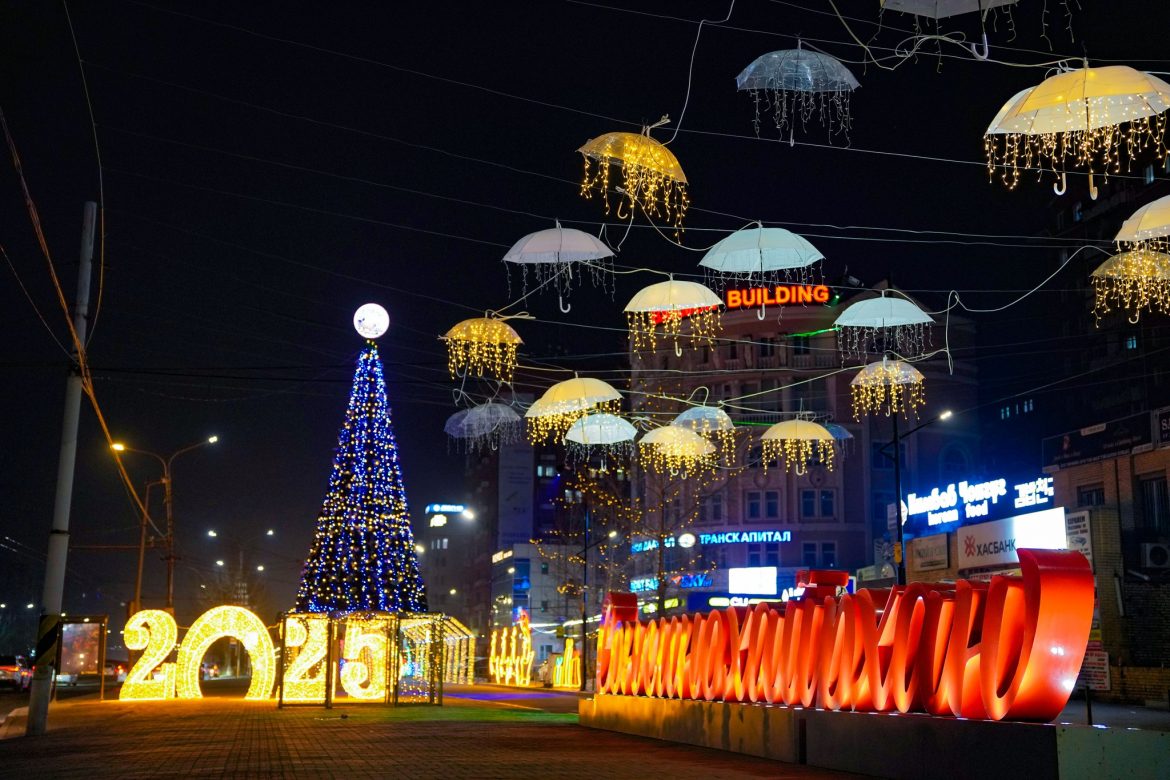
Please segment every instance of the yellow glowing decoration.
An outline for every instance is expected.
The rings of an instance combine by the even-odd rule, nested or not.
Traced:
[[[367,701],[382,701],[386,699],[387,687],[387,643],[386,632],[387,620],[357,620],[352,618],[347,620],[344,638],[344,657],[347,662],[340,673],[343,690],[352,698]]]
[[[570,688],[579,688],[581,683],[581,660],[574,647],[574,639],[566,638],[564,645],[564,652],[557,658],[553,675],[553,687]]]
[[[676,354],[682,355],[679,343],[684,334],[684,322],[688,327],[691,346],[714,345],[714,338],[720,333],[722,325],[720,308],[722,301],[715,293],[701,283],[670,280],[645,287],[632,298],[625,308],[631,341],[634,349],[657,349],[659,329],[663,336],[674,342]]]
[[[282,680],[284,702],[325,702],[328,671],[324,663],[327,653],[329,618],[321,615],[288,615],[285,620],[285,651],[293,659],[286,666]]]
[[[803,474],[810,463],[819,462],[829,470],[833,469],[835,454],[835,440],[830,432],[823,426],[810,420],[794,419],[775,424],[767,429],[762,437],[762,458],[765,469],[768,463],[775,461],[783,465],[786,471],[794,469],[796,474]]]
[[[673,425],[667,425],[648,432],[638,443],[639,458],[644,468],[661,473],[692,473],[697,470],[714,468],[716,464],[714,445],[693,431]]]
[[[1091,276],[1094,292],[1094,313],[1098,321],[1112,310],[1122,309],[1131,323],[1136,324],[1139,320],[1142,310],[1170,315],[1170,254],[1148,250],[1134,250],[1121,253],[1110,258],[1093,272]]]
[[[164,662],[176,645],[178,630],[174,617],[163,610],[142,610],[131,616],[127,622],[124,631],[124,644],[127,649],[144,651],[128,673],[119,693],[119,700],[162,700],[174,698],[175,692],[175,663]]]
[[[581,186],[582,197],[591,198],[594,190],[600,191],[607,214],[610,210],[611,167],[620,166],[622,176],[621,193],[617,215],[621,219],[627,218],[623,206],[632,210],[639,205],[648,216],[661,215],[675,227],[676,233],[680,231],[689,203],[686,178],[677,159],[665,146],[649,136],[649,128],[644,128],[642,133],[613,132],[591,139],[578,149],[584,159],[584,174]]]
[[[489,673],[495,683],[508,685],[528,686],[531,679],[532,663],[535,655],[532,649],[530,623],[526,611],[521,611],[520,622],[510,627],[492,631],[489,658]]]
[[[621,394],[605,381],[590,378],[575,377],[552,386],[528,408],[525,414],[528,438],[534,444],[550,440],[561,441],[573,423],[587,412],[595,410],[612,413],[619,412]]]
[[[1052,76],[1037,86],[1018,93],[1004,105],[988,127],[984,139],[990,177],[994,177],[997,167],[1002,166],[1001,179],[1011,189],[1019,182],[1021,167],[1047,169],[1058,172],[1072,166],[1088,170],[1091,195],[1097,197],[1092,178],[1094,173],[1120,172],[1123,149],[1131,161],[1143,149],[1154,148],[1160,158],[1165,156],[1166,109],[1170,107],[1170,83],[1123,65],[1098,68],[1080,68]],[[1057,194],[1063,194],[1063,183]]]
[[[177,661],[176,688],[177,697],[183,699],[202,699],[200,687],[200,668],[203,657],[214,642],[225,637],[231,637],[240,642],[248,653],[251,661],[252,673],[250,684],[244,699],[261,700],[270,698],[275,678],[274,646],[266,626],[254,613],[240,606],[219,606],[205,612],[189,628],[179,649]]]
[[[444,647],[443,667],[444,671],[444,682],[469,685],[474,684],[475,635],[455,617],[445,616],[443,633]]]
[[[448,350],[448,368],[452,378],[464,372],[472,372],[480,376],[487,373],[505,382],[511,382],[516,365],[518,345],[523,342],[514,329],[501,319],[490,317],[466,319],[453,327],[441,338],[446,342]]]
[[[694,406],[678,415],[670,424],[695,432],[715,445],[719,453],[721,462],[730,466],[735,460],[735,426],[729,415],[721,409],[709,406]]]
[[[850,386],[854,416],[857,421],[863,416],[883,413],[887,416],[899,413],[906,417],[912,414],[917,415],[917,411],[925,403],[924,378],[921,372],[905,362],[884,358],[864,367],[851,381]]]

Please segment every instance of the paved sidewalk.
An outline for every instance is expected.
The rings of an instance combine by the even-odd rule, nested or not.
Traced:
[[[851,775],[577,727],[576,716],[448,699],[448,706],[391,708],[350,706],[329,711],[319,708],[276,709],[273,702],[247,702],[237,699],[211,698],[198,701],[143,703],[76,701],[54,705],[47,736],[0,741],[0,771],[5,777],[22,778],[268,777],[409,778],[635,778],[660,777],[681,780],[711,780],[715,778],[845,778]]]

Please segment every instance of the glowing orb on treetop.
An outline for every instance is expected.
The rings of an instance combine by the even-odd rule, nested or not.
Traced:
[[[370,339],[377,339],[387,331],[389,326],[389,315],[383,307],[375,303],[368,303],[361,306],[355,313],[353,322],[356,330],[361,336]]]

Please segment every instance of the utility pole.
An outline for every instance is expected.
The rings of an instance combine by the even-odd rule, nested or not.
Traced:
[[[167,593],[166,610],[174,615],[174,573],[176,557],[174,547],[173,498],[171,472],[171,463],[174,456],[164,462],[164,471],[163,480],[166,517],[166,545],[167,553],[165,558],[167,565]]]
[[[26,734],[31,736],[46,733],[49,703],[55,674],[54,668],[59,648],[60,626],[69,537],[69,526],[83,380],[81,374],[81,360],[76,343],[71,353],[71,371],[67,381],[53,520],[49,540],[37,641],[35,674],[32,681]],[[73,316],[73,325],[80,343],[84,347],[87,330],[88,305],[97,210],[96,202],[85,202],[77,290]]]

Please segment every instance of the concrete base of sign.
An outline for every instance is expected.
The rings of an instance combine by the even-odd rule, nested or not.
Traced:
[[[1025,778],[1029,780],[1120,777],[1131,779],[1170,777],[1170,733],[1057,725],[979,721],[917,715],[853,713],[758,705],[602,695],[579,701],[580,725],[820,767],[905,780],[925,778]]]

